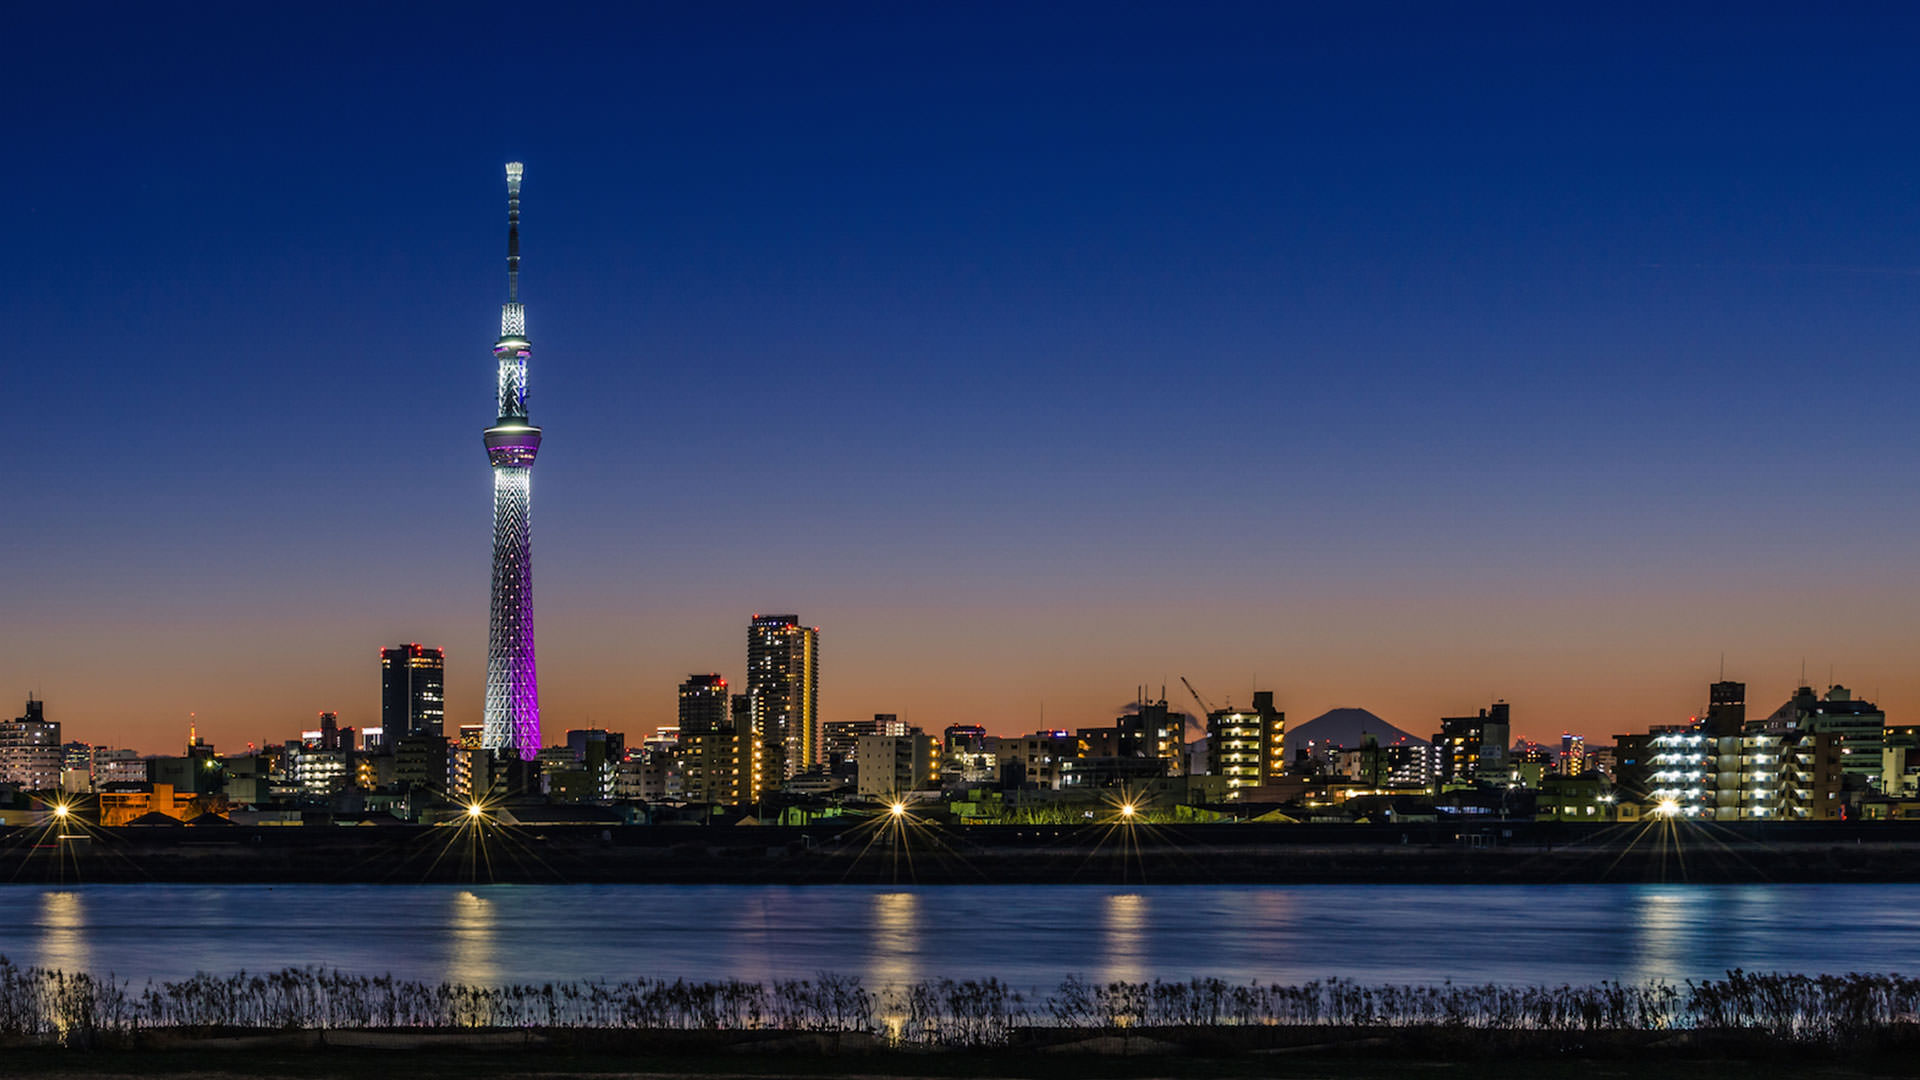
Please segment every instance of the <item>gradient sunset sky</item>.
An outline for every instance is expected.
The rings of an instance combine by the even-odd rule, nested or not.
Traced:
[[[479,433],[493,418],[492,342],[504,293],[504,161],[526,161],[523,289],[534,347],[529,406],[546,433],[534,484],[535,589],[546,736],[591,723],[640,735],[673,720],[675,685],[691,671],[742,677],[748,617],[789,611],[822,628],[822,719],[897,712],[928,730],[970,721],[1009,733],[1107,723],[1139,686],[1191,680],[1218,703],[1269,688],[1293,721],[1358,704],[1415,733],[1505,697],[1519,734],[1546,740],[1568,727],[1596,742],[1697,711],[1722,660],[1762,711],[1828,675],[1920,722],[1920,426],[1914,421],[1920,324],[1920,11],[1903,5],[1670,11],[1670,5],[1180,4],[542,5],[26,5],[8,13],[5,317],[11,466],[0,590],[0,691],[43,696],[69,738],[164,751],[197,723],[220,748],[292,737],[324,708],[356,727],[378,723],[378,648],[411,640],[447,648],[450,721],[477,722],[484,676],[492,487]]]

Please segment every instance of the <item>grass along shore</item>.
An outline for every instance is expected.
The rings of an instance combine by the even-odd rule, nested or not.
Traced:
[[[1074,1049],[1099,1054],[1280,1054],[1304,1048],[1453,1054],[1474,1048],[1627,1050],[1755,1046],[1867,1054],[1920,1043],[1920,980],[1887,974],[1810,975],[1733,973],[1715,980],[1579,986],[1365,985],[1337,978],[1292,985],[1196,980],[1096,983],[1070,976],[1046,992],[1025,993],[994,980],[927,980],[872,990],[850,975],[761,982],[646,979],[481,986],[423,982],[308,968],[131,984],[111,977],[17,966],[0,957],[0,1046],[107,1050],[172,1047],[286,1049],[325,1044],[371,1050],[432,1048],[501,1051],[540,1046],[589,1052],[646,1046],[656,1053],[974,1051]]]

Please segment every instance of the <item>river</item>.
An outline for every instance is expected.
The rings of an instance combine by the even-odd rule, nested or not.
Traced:
[[[1920,885],[1680,885],[1536,886],[935,886],[196,886],[180,885],[6,886],[0,892],[0,954],[17,963],[112,974],[135,981],[318,964],[358,973],[477,983],[647,977],[768,980],[831,971],[859,975],[870,987],[938,977],[998,977],[1019,987],[1050,987],[1069,972],[1098,980],[1216,976],[1234,981],[1293,982],[1336,976],[1367,982],[1581,982],[1708,977],[1732,968],[1817,973],[1920,971]]]

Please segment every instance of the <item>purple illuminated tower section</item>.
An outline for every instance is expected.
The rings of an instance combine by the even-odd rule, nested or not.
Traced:
[[[506,165],[508,192],[508,297],[502,311],[500,336],[494,348],[498,372],[498,419],[483,434],[494,477],[494,536],[489,643],[482,746],[502,758],[535,759],[541,744],[533,614],[530,539],[530,484],[532,468],[541,440],[541,430],[529,423],[526,405],[527,367],[530,351],[524,308],[518,298],[520,192],[524,166],[517,162]]]

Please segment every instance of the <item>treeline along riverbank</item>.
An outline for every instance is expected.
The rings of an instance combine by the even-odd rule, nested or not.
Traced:
[[[125,827],[23,827],[0,831],[0,880],[18,882],[393,883],[1008,884],[1501,884],[1684,881],[1701,883],[1790,882],[1920,883],[1920,823],[1819,824],[1662,822],[1643,826],[1589,827],[1546,822],[1473,822],[1469,824],[1337,825],[1000,826],[876,828],[855,823],[808,826],[483,826]]]

